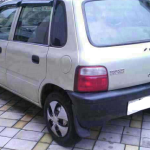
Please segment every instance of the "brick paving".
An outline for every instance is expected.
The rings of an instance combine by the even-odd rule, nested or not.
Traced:
[[[72,147],[65,148],[60,146],[53,140],[51,136],[48,132],[43,118],[43,113],[42,109],[38,108],[38,107],[7,91],[0,87],[0,149],[3,150],[150,150],[150,109],[139,113],[137,113],[131,116],[127,116],[110,121],[107,125],[103,127],[99,127],[91,129],[91,136],[81,140],[81,141]]]

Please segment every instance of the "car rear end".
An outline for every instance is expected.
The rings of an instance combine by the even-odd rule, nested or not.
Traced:
[[[150,107],[150,64],[150,12],[150,0],[115,0],[94,0],[82,1],[84,0],[77,1],[73,1],[78,43],[79,45],[79,65],[76,70],[74,89],[74,92],[68,92],[69,95],[73,102],[73,111],[80,125],[84,127],[99,126],[114,118],[132,114]]]

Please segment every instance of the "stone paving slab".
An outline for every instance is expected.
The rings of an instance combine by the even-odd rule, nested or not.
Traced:
[[[109,149],[114,150],[124,150],[125,146],[124,144],[117,143],[113,143],[107,142],[97,141],[94,147],[94,150],[111,150]]]
[[[0,115],[4,113],[3,111],[0,111]],[[0,105],[0,107],[1,107],[1,106]]]
[[[111,142],[120,143],[121,142],[121,138],[122,136],[120,134],[108,133],[101,132],[101,133],[98,139],[102,141],[106,141]]]
[[[7,142],[9,143],[5,145],[4,148],[12,149],[19,150],[32,150],[36,144],[36,142],[21,140],[17,139],[14,139],[10,140],[10,142]]]
[[[46,126],[45,124],[33,123],[31,122],[29,123],[22,129],[34,131],[39,131],[39,132],[43,131]]]
[[[128,135],[140,137],[141,133],[141,129],[132,128],[128,127],[125,127],[123,134]]]
[[[143,137],[150,138],[150,130],[148,130],[142,129],[141,137]]]
[[[140,150],[150,150],[149,148],[140,147]]]
[[[124,126],[129,127],[130,123],[130,120],[128,119],[118,119],[110,121],[110,124],[113,125]]]
[[[0,127],[0,132],[6,128],[4,127]]]
[[[67,148],[60,146],[53,140],[46,127],[43,115],[43,110],[29,102],[24,100],[21,98],[7,91],[0,87],[0,150],[150,150],[150,109],[146,110],[142,112],[139,112],[130,116],[125,116],[111,121],[106,125],[102,127],[97,127],[91,128],[91,135],[88,137],[83,139],[79,142],[71,147],[67,147]]]
[[[122,134],[124,128],[121,126],[107,125],[108,126],[104,126],[102,129],[102,131],[110,133]]]
[[[23,116],[23,114],[18,113],[6,112],[4,113],[0,116],[0,118],[8,119],[17,120],[18,120],[22,118]]]
[[[35,141],[38,142],[43,136],[45,134],[40,132],[28,131],[23,130],[19,132],[15,137],[17,139],[27,140],[31,141]]]
[[[143,112],[139,112],[137,113],[132,115],[132,118],[133,120],[142,121],[143,117]]]
[[[143,121],[148,122],[150,122],[150,115],[144,115],[144,117]]]
[[[5,128],[0,134],[0,136],[10,137],[11,138],[15,136],[19,131],[19,129],[11,128]]]
[[[17,120],[13,120],[5,119],[0,119],[0,126],[5,127],[12,127],[16,122],[17,124]]]
[[[127,135],[123,135],[121,143],[129,145],[132,145],[139,146],[140,141],[140,137],[131,136]]]
[[[126,146],[125,150],[139,150],[139,147],[135,146],[127,145]]]
[[[141,137],[141,141],[140,146],[143,147],[150,148],[150,139],[148,138],[143,137],[142,139]]]
[[[11,138],[5,137],[0,137],[0,147],[4,147],[5,143],[6,145],[10,139],[11,141]]]
[[[49,145],[51,146],[47,149],[50,150],[72,150],[74,148],[72,147],[67,148],[69,147],[66,148],[58,145]],[[81,150],[81,149],[80,148],[80,150]]]
[[[145,129],[146,129],[150,130],[150,122],[143,122],[142,128]]]
[[[87,149],[88,150],[92,150],[93,146],[94,146],[95,142],[94,140],[87,139],[83,139],[75,145],[76,148]]]

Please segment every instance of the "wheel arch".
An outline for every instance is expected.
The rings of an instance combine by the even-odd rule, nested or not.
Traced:
[[[54,84],[49,83],[45,83],[47,84],[43,85],[40,93],[40,103],[41,107],[44,107],[45,102],[48,95],[53,92],[56,91],[54,92],[59,92],[67,96],[68,97],[69,97],[66,91],[62,88]]]

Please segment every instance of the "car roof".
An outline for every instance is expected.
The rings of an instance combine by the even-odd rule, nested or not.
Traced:
[[[0,7],[8,5],[18,5],[16,4],[21,3],[22,0],[7,0],[9,1],[2,2],[0,5]]]
[[[53,0],[9,0],[7,1],[6,1],[0,4],[0,7],[12,5],[26,4],[27,4],[40,3],[38,4],[42,3],[40,4],[45,3],[49,3]]]

